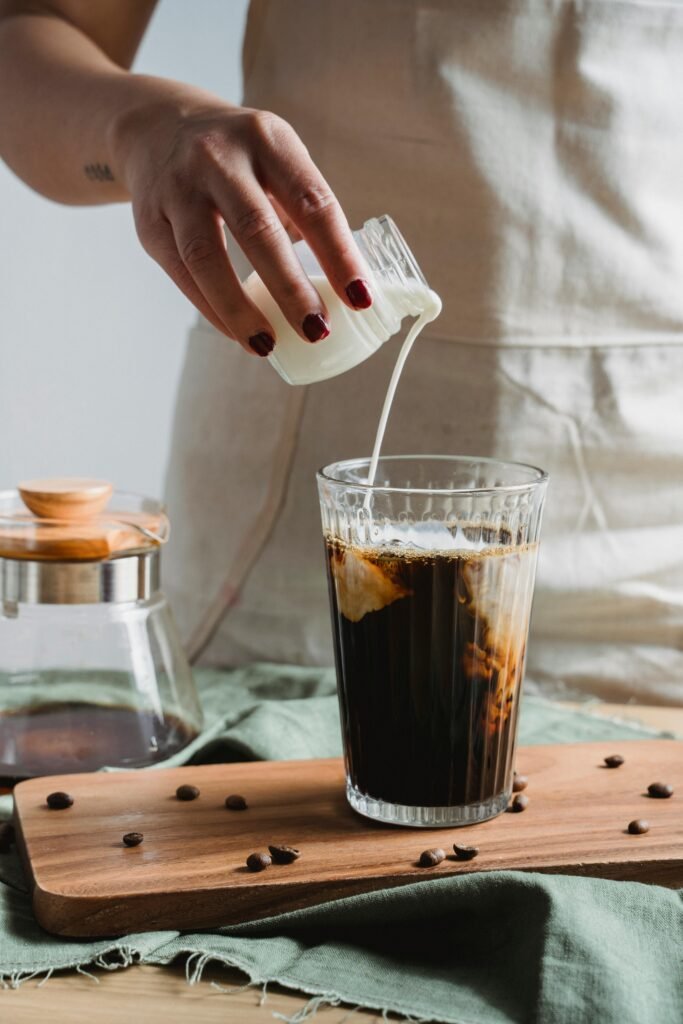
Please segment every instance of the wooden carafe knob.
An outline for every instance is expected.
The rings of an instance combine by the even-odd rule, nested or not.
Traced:
[[[41,518],[68,521],[88,520],[98,516],[104,509],[113,493],[113,485],[106,481],[83,478],[57,478],[26,481],[19,484],[18,491],[29,510]]]

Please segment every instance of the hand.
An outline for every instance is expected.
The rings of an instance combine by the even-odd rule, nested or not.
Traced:
[[[274,114],[230,105],[186,86],[181,93],[122,115],[113,132],[113,157],[130,193],[138,236],[145,250],[159,263],[185,295],[214,326],[253,354],[268,355],[277,341],[272,326],[246,295],[227,256],[223,226],[224,222],[294,329],[309,342],[321,341],[329,332],[329,318],[324,303],[299,264],[283,219],[308,242],[336,293],[350,308],[366,308],[372,301],[365,279],[367,272],[339,203],[291,126]]]

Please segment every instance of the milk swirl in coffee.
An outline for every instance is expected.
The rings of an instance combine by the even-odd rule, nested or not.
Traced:
[[[484,531],[478,525],[471,530],[479,539],[470,545],[464,532],[454,529],[452,550],[428,550],[397,545],[358,548],[330,536],[326,537],[336,664],[349,779],[359,792],[393,804],[427,807],[482,803],[509,789],[520,684],[523,672],[528,610],[536,560],[536,545],[514,546],[505,530]]]

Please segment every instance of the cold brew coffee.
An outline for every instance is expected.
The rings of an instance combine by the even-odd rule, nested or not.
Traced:
[[[501,810],[509,796],[515,735],[536,556],[536,544],[513,546],[506,531],[488,531],[489,543],[480,540],[467,550],[426,551],[399,547],[359,548],[327,535],[326,544],[340,704],[349,782],[356,793],[386,804],[431,808],[487,804],[499,797]]]

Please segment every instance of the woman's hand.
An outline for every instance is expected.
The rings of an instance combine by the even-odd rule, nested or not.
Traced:
[[[326,337],[330,330],[326,306],[298,263],[284,221],[307,241],[337,294],[350,308],[367,308],[371,303],[364,264],[339,204],[296,133],[283,119],[271,113],[235,107],[188,87],[175,86],[176,95],[123,114],[112,128],[111,143],[116,175],[120,175],[131,195],[136,226],[141,243],[203,315],[219,330],[238,341],[246,350],[265,357],[276,343],[273,328],[245,293],[228,259],[223,228],[224,222],[299,336],[313,343]]]

